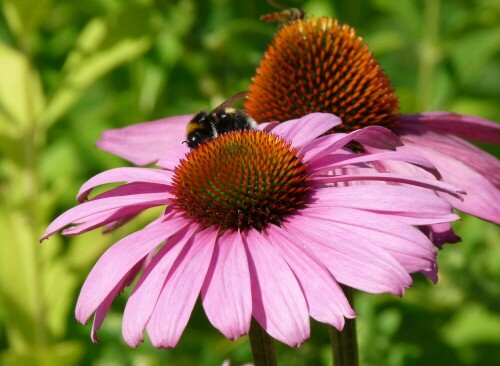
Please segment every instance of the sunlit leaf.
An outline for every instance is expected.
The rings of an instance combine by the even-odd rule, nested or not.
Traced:
[[[59,87],[50,101],[42,117],[43,124],[48,127],[57,121],[86,91],[94,82],[119,65],[133,59],[146,51],[150,46],[151,42],[148,36],[129,37],[125,34],[121,37],[111,32],[117,28],[111,28],[107,20],[100,18],[94,18],[82,32],[76,44],[75,48],[69,55],[63,71],[63,77]],[[115,43],[108,44],[109,38],[115,38]]]
[[[5,212],[0,212],[0,236],[3,242],[0,248],[0,304],[10,316],[6,318],[8,336],[14,348],[20,349],[31,344],[35,344],[40,341],[40,337],[47,333],[46,325],[44,321],[44,306],[42,294],[42,284],[39,258],[42,247],[38,244],[31,226],[28,215],[18,212]]]
[[[29,126],[35,124],[38,117],[44,106],[44,97],[39,75],[25,55],[1,42],[0,44],[0,133],[7,134],[11,136],[18,134]]]
[[[55,344],[45,348],[33,347],[18,351],[12,350],[7,351],[0,354],[0,364],[3,366],[27,366],[25,365],[36,366],[48,365],[55,366],[69,366],[76,365],[81,358],[84,352],[84,350],[81,343],[70,341]]]
[[[53,0],[38,0],[34,1],[30,0],[3,0],[3,8],[5,16],[11,30],[21,41],[26,42],[28,37],[32,36],[35,32],[37,28],[44,18],[51,6]]]

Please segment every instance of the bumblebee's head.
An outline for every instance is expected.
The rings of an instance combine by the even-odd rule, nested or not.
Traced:
[[[187,145],[191,148],[195,148],[204,142],[211,137],[211,129],[207,128],[207,124],[206,117],[209,115],[203,111],[196,114],[193,118],[188,124],[186,129],[187,135]]]
[[[187,145],[191,148],[193,149],[197,147],[201,144],[210,139],[214,136],[213,135],[209,130],[208,132],[204,130],[200,129],[201,130],[196,130],[189,133],[188,132],[187,139]]]

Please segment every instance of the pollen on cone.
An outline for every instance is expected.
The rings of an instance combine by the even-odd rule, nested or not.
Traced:
[[[368,125],[381,125],[390,128],[396,124],[398,117],[398,101],[387,77],[369,49],[356,34],[355,30],[347,25],[340,25],[336,20],[327,18],[312,18],[288,23],[278,30],[252,80],[247,99],[244,105],[247,113],[259,122],[278,120],[283,121],[300,117],[313,112],[330,112],[340,117],[344,122],[333,130],[340,131],[352,131]]]

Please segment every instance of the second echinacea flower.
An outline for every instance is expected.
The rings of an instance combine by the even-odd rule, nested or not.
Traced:
[[[464,189],[467,193],[462,202],[449,196],[443,196],[457,209],[495,223],[500,224],[500,198],[500,161],[466,140],[500,144],[500,125],[482,118],[446,112],[432,112],[417,114],[399,114],[399,104],[389,79],[361,37],[357,36],[355,29],[330,18],[312,18],[286,23],[278,30],[268,47],[249,88],[249,95],[244,105],[247,113],[258,122],[272,120],[283,121],[314,112],[332,113],[342,118],[342,124],[332,131],[354,131],[364,126],[375,125],[385,126],[399,136],[404,145],[401,149],[426,157],[435,165],[442,175],[444,181]],[[432,229],[430,234],[437,245],[458,240],[446,224]],[[410,169],[404,164],[393,162],[379,165],[381,170],[425,176],[423,172]]]
[[[227,133],[192,150],[180,144],[157,162],[161,168],[118,168],[101,173],[84,184],[79,194],[82,204],[57,217],[45,232],[44,239],[72,224],[62,234],[75,235],[124,219],[153,206],[167,205],[164,214],[149,225],[114,244],[97,262],[84,284],[76,308],[77,319],[84,324],[95,312],[92,339],[97,340],[96,333],[115,297],[144,269],[126,305],[123,322],[123,335],[127,343],[135,348],[141,341],[146,330],[155,347],[168,348],[176,345],[189,319],[197,298],[201,294],[203,307],[211,323],[230,340],[248,333],[252,317],[271,336],[290,346],[298,346],[309,337],[309,317],[341,329],[345,319],[355,316],[339,284],[373,293],[392,293],[400,296],[413,283],[409,273],[421,271],[435,275],[436,250],[428,238],[414,226],[446,223],[458,219],[448,202],[435,194],[435,190],[460,198],[455,188],[434,178],[419,178],[379,172],[371,167],[370,163],[390,160],[406,162],[439,177],[439,173],[426,159],[404,152],[391,151],[400,144],[393,133],[383,127],[373,126],[346,134],[333,134],[319,137],[342,122],[333,115],[317,113],[280,124],[261,124],[258,130]],[[353,140],[384,151],[372,154],[356,154],[344,148]],[[117,182],[126,182],[85,202],[94,186]]]

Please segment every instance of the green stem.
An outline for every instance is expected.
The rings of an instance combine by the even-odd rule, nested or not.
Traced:
[[[356,324],[355,319],[346,319],[346,321],[343,329],[340,333],[335,327],[331,327],[331,337],[333,357],[333,366],[359,366],[357,341],[356,330]],[[352,289],[346,286],[342,286],[344,292],[351,305],[353,305],[353,293]]]
[[[253,359],[255,366],[277,366],[277,362],[275,350],[273,340],[258,323],[255,319],[252,319],[249,335]]]
[[[426,0],[425,5],[425,15],[423,32],[419,55],[418,81],[417,98],[419,111],[424,111],[431,107],[431,101],[433,88],[435,69],[439,60],[438,53],[439,24],[440,12],[440,0]]]

